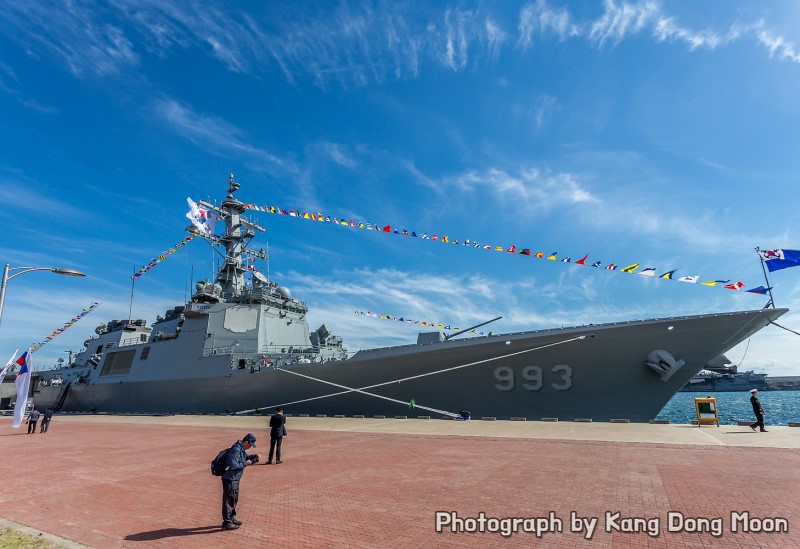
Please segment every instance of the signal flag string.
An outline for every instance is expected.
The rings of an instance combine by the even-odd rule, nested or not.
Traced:
[[[503,252],[578,265],[594,267],[617,272],[678,281],[712,287],[719,287],[731,290],[757,294],[767,294],[770,288],[762,286],[746,289],[745,283],[714,279],[704,281],[697,275],[679,277],[675,275],[677,268],[658,275],[655,267],[641,268],[640,263],[634,263],[624,267],[613,262],[606,264],[601,261],[588,262],[588,253],[574,262],[570,256],[559,258],[556,251],[549,254],[514,245],[504,246],[477,242],[470,239],[460,240],[441,233],[418,232],[400,228],[389,224],[371,223],[334,217],[319,212],[315,214],[292,209],[288,210],[275,206],[269,206],[250,203],[243,206],[248,210],[292,217],[303,220],[329,223],[345,227],[372,230],[383,233],[414,237],[420,240],[436,241],[447,244],[461,244],[467,247]]]

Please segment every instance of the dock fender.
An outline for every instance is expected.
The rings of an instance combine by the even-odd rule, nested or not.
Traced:
[[[646,365],[657,374],[661,376],[661,381],[666,383],[685,363],[685,361],[674,358],[672,354],[663,350],[655,350],[648,354],[646,361]]]

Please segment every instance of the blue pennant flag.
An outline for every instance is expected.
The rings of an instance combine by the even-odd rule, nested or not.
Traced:
[[[758,287],[748,290],[745,291],[747,292],[759,294],[767,294],[772,288],[773,287],[766,288],[763,286],[758,286]]]

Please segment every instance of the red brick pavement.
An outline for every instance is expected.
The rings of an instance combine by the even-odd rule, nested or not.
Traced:
[[[208,547],[233,546],[297,548],[456,547],[630,547],[635,548],[668,547],[800,547],[800,456],[796,450],[732,447],[310,431],[294,431],[285,439],[283,465],[257,465],[245,470],[237,515],[245,524],[235,532],[220,531],[221,482],[210,474],[209,463],[217,451],[245,434],[233,428],[157,426],[76,421],[58,423],[56,417],[48,434],[13,433],[7,421],[0,422],[0,516],[98,549],[120,547]],[[435,511],[456,511],[459,517],[545,517],[551,512],[563,521],[564,533],[545,533],[542,538],[520,531],[507,538],[495,533],[435,533]],[[789,521],[789,533],[731,533],[730,511],[749,511],[752,517],[784,517]],[[667,533],[668,511],[679,511],[687,517],[723,518],[723,532],[719,539],[708,533]],[[619,511],[622,517],[656,518],[660,531],[657,537],[643,533],[606,532],[605,513]],[[600,518],[592,540],[570,531],[570,513]],[[264,430],[257,432],[259,453],[267,454],[268,439]]]

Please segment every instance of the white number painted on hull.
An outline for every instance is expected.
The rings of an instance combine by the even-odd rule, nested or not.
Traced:
[[[521,386],[526,390],[531,392],[540,390],[543,386],[544,382],[544,376],[541,368],[537,366],[527,366],[522,369],[521,375],[524,381]],[[514,368],[506,366],[500,366],[494,369],[494,375],[496,382],[495,387],[498,391],[507,392],[513,391],[516,385]],[[572,386],[572,368],[567,365],[556,365],[549,372],[554,375],[557,382],[550,383],[550,387],[557,391],[569,390]]]
[[[523,383],[524,388],[529,391],[535,391],[541,389],[542,385],[542,371],[540,367],[536,366],[526,366],[522,371],[522,375],[525,380],[533,382],[534,383]]]
[[[500,366],[495,369],[494,374],[496,380],[500,382],[500,383],[495,384],[496,389],[503,392],[512,391],[514,388],[514,372],[512,368],[505,366]]]
[[[559,384],[554,383],[551,385],[554,390],[560,391],[569,390],[572,386],[572,370],[570,366],[564,365],[556,365],[552,370],[553,374],[554,373],[560,372],[561,375]]]

